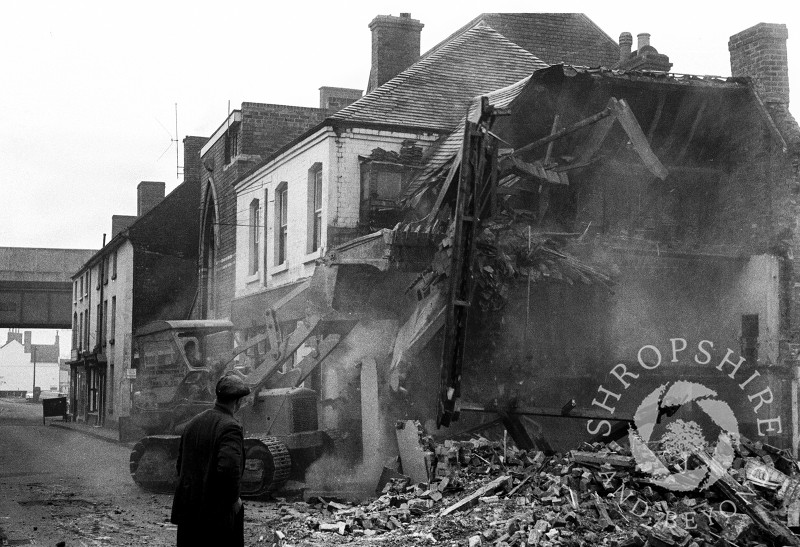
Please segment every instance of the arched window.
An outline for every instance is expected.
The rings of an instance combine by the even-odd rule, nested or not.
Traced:
[[[260,221],[261,214],[260,203],[258,199],[253,199],[250,204],[249,211],[249,225],[248,229],[249,235],[249,258],[248,271],[249,275],[253,275],[259,272],[259,242],[261,230]]]
[[[203,203],[203,220],[201,236],[200,279],[200,292],[201,314],[203,318],[213,318],[217,303],[216,290],[216,260],[218,235],[217,219],[218,219],[213,180],[209,179],[205,192]]]

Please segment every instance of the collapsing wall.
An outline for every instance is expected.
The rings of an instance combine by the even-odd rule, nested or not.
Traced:
[[[574,398],[578,407],[631,420],[643,399],[661,386],[683,381],[706,386],[733,409],[742,433],[787,446],[791,429],[792,355],[787,344],[796,329],[790,319],[790,276],[785,257],[793,244],[795,205],[791,167],[782,149],[781,140],[747,85],[732,81],[655,79],[554,67],[535,74],[508,106],[511,113],[494,127],[501,140],[514,146],[511,176],[500,173],[500,190],[509,196],[500,207],[527,220],[535,236],[556,239],[564,250],[614,276],[615,284],[611,292],[600,286],[584,286],[552,275],[534,284],[529,297],[524,274],[510,284],[504,309],[471,313],[463,368],[463,398],[466,403],[496,402],[501,408],[560,408]],[[568,442],[607,430],[599,415],[595,421],[526,417],[528,429],[544,428],[554,439]],[[636,117],[641,139],[617,125],[600,121],[624,99]],[[428,379],[437,359],[437,350],[417,352],[402,381],[411,383],[418,372]],[[520,157],[527,145],[593,115],[583,129],[567,132],[548,146]],[[695,395],[688,394],[680,412],[699,420]],[[494,418],[469,412],[459,428],[467,428]],[[416,218],[425,218],[429,210],[416,210]],[[624,382],[615,376],[630,371]]]

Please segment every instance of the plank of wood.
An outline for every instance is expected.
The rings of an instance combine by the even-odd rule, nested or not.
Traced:
[[[606,531],[615,529],[615,524],[613,520],[610,516],[608,512],[602,499],[601,500],[596,492],[594,494],[594,504],[597,510],[601,520],[603,524],[603,529]]]
[[[656,176],[662,180],[665,180],[669,173],[651,148],[646,137],[641,128],[632,111],[624,99],[621,99],[614,104],[613,109],[617,118],[628,136],[635,150],[640,157],[647,168]]]
[[[494,494],[501,486],[511,481],[511,475],[504,475],[483,486],[471,494],[460,500],[456,503],[444,509],[440,514],[441,517],[459,511],[467,509],[477,504],[479,499],[485,496]]]
[[[424,452],[420,444],[419,433],[415,421],[411,420],[407,420],[398,422],[396,432],[399,453],[404,476],[405,475],[409,476],[414,484],[425,483],[429,482],[429,472],[426,465]]]
[[[630,468],[634,468],[634,458],[610,453],[600,453],[577,451],[573,450],[570,454],[574,461],[578,463],[583,463],[597,465],[609,464],[614,467]]]
[[[702,448],[694,453],[708,469],[712,476],[718,477],[713,486],[735,504],[738,510],[745,513],[768,535],[780,545],[800,546],[800,539],[785,525],[773,517],[756,499],[757,495],[734,479],[720,463],[708,455]]]

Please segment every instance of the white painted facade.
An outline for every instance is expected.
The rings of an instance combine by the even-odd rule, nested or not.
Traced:
[[[360,128],[334,129],[326,127],[303,141],[241,181],[237,186],[236,298],[243,297],[298,281],[313,274],[316,259],[324,255],[329,227],[342,228],[356,228],[359,222],[361,182],[359,156],[369,156],[376,147],[399,152],[403,141],[412,140],[425,151],[436,139],[438,134],[419,132],[397,132]],[[322,172],[322,248],[309,253],[313,210],[312,205],[310,171],[318,167]],[[288,189],[287,250],[285,263],[278,264],[276,239],[279,229],[276,224],[276,193],[284,186]],[[253,222],[254,200],[258,200],[259,217]],[[251,256],[254,252],[258,255],[257,269],[253,272]],[[258,230],[257,245],[253,245],[253,229]]]
[[[0,348],[0,392],[18,392],[23,391],[32,393],[34,385],[34,365],[31,359],[31,354],[25,352],[25,346],[16,340],[11,340]],[[36,362],[35,385],[45,391],[57,391],[59,387],[59,363]]]
[[[133,275],[134,255],[133,246],[126,238],[114,250],[110,250],[73,280],[73,332],[72,361],[76,360],[83,354],[97,350],[99,359],[105,358],[105,391],[103,395],[106,407],[106,418],[115,421],[121,416],[128,416],[130,412],[130,382],[127,378],[127,369],[131,366],[132,334]],[[98,328],[98,318],[102,315],[104,324],[102,332]],[[78,398],[89,399],[90,393],[77,393]],[[96,402],[88,407],[88,412],[93,412]],[[98,305],[102,308],[102,313],[98,313]]]

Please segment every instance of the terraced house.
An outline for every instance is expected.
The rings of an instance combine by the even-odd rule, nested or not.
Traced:
[[[243,329],[264,325],[263,312],[302,284],[314,271],[316,262],[328,249],[398,222],[399,198],[413,175],[422,167],[424,153],[456,127],[472,97],[509,85],[552,62],[566,61],[589,66],[617,64],[620,52],[616,43],[582,14],[486,14],[479,15],[426,53],[420,56],[420,34],[424,25],[407,14],[375,17],[369,26],[372,33],[372,63],[366,96],[327,118],[271,154],[236,182],[236,282],[231,314],[232,322]]]

